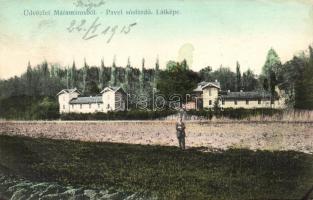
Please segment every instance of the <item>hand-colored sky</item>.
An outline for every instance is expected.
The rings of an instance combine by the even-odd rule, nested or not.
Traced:
[[[196,1],[188,0],[164,0],[160,1],[148,0],[141,0],[119,1],[105,0],[105,4],[96,9],[97,16],[24,16],[24,10],[29,9],[34,10],[49,9],[53,13],[53,9],[72,10],[77,9],[73,4],[79,0],[5,0],[0,2],[0,78],[6,78],[23,73],[29,60],[33,65],[38,64],[45,59],[49,62],[58,63],[62,65],[71,65],[74,58],[78,66],[81,66],[85,57],[89,65],[99,65],[102,58],[107,66],[111,65],[114,55],[116,55],[117,64],[125,66],[128,56],[133,66],[140,67],[142,58],[145,58],[147,67],[153,67],[158,54],[162,69],[167,61],[187,58],[193,70],[198,70],[209,65],[216,69],[221,65],[230,67],[234,70],[237,59],[241,65],[242,71],[251,68],[254,72],[259,73],[265,60],[267,51],[273,46],[283,61],[291,59],[293,55],[301,50],[305,50],[313,41],[313,2],[309,0],[200,0]],[[128,35],[118,34],[112,37],[111,43],[107,43],[108,35],[100,35],[89,40],[83,40],[83,33],[74,32],[69,33],[66,29],[74,19],[78,21],[85,18],[89,27],[98,16],[100,24],[97,31],[101,32],[108,26],[118,25],[120,29],[125,25],[137,22]],[[109,16],[105,15],[106,9],[122,9],[124,13],[129,9],[166,9],[179,10],[180,14],[176,16],[144,15],[133,15]],[[98,2],[101,0],[81,0],[85,2]]]

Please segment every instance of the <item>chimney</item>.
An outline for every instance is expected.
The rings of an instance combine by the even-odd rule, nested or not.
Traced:
[[[227,90],[227,93],[230,93],[230,90]]]
[[[216,78],[215,80],[216,84],[218,81]]]
[[[243,90],[240,90],[240,92],[243,92]]]

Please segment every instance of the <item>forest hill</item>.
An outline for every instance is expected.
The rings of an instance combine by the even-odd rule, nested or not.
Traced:
[[[101,88],[108,86],[120,86],[128,93],[134,95],[138,95],[142,94],[151,97],[153,92],[153,88],[157,89],[159,93],[164,94],[167,98],[172,94],[177,94],[183,96],[190,94],[199,82],[206,81],[208,82],[218,80],[220,81],[221,90],[242,91],[251,91],[264,90],[274,94],[276,85],[286,91],[287,97],[286,99],[289,106],[304,109],[313,109],[313,50],[310,46],[308,54],[303,54],[296,56],[291,60],[282,64],[275,50],[270,49],[263,67],[262,74],[258,75],[254,74],[252,70],[249,69],[241,73],[239,61],[236,65],[236,72],[231,71],[229,67],[221,67],[215,70],[209,66],[204,68],[197,72],[190,70],[186,61],[181,62],[169,61],[164,69],[160,69],[158,59],[151,70],[151,66],[146,67],[143,59],[141,69],[132,67],[128,60],[126,67],[117,66],[114,60],[111,66],[106,66],[102,60],[100,66],[89,66],[85,60],[83,67],[77,69],[75,61],[70,67],[63,67],[57,64],[49,64],[46,61],[39,65],[33,67],[29,62],[26,72],[18,77],[16,76],[6,80],[0,80],[0,101],[11,97],[28,96],[33,98],[49,96],[54,98],[54,104],[56,100],[55,94],[65,88],[77,88],[85,95],[94,95],[99,93]],[[9,107],[0,103],[2,108]],[[15,107],[8,106],[13,109]]]

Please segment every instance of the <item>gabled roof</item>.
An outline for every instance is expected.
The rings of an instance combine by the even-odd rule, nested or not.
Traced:
[[[207,84],[202,87],[202,89],[206,88],[207,87],[215,87],[219,89],[220,89],[220,83],[218,82],[208,82]]]
[[[64,93],[71,93],[76,92],[80,94],[82,93],[80,92],[79,92],[77,88],[73,88],[75,89],[64,89],[60,91],[57,95],[57,96]]]
[[[106,92],[109,91],[113,91],[114,93],[118,91],[120,91],[124,93],[126,92],[120,87],[117,87],[109,86],[105,88],[100,92],[101,94]]]
[[[213,82],[206,82],[205,81],[198,83],[197,89],[196,87],[193,91],[196,92],[202,92],[204,88],[209,87],[215,87],[219,89],[220,89],[220,82],[217,81]]]
[[[223,99],[234,100],[247,99],[245,100],[254,99],[254,100],[261,99],[269,99],[271,98],[271,94],[269,92],[261,91],[252,91],[250,92],[228,92],[224,94],[221,95],[222,100]]]
[[[83,104],[98,103],[103,103],[102,98],[102,96],[92,96],[88,97],[78,97],[73,99],[68,103],[73,104]]]

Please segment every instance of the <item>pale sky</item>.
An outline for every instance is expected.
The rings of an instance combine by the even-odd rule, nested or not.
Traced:
[[[260,72],[265,60],[267,51],[272,47],[276,50],[283,62],[292,58],[294,54],[302,50],[306,50],[310,44],[313,44],[313,1],[309,0],[189,0],[142,0],[116,1],[104,0],[105,4],[96,9],[96,15],[90,16],[69,15],[65,16],[54,16],[54,10],[85,10],[74,5],[80,1],[86,3],[90,2],[98,3],[102,0],[0,0],[0,78],[7,78],[23,73],[26,69],[29,60],[33,66],[46,59],[49,63],[59,63],[64,66],[71,65],[74,59],[80,68],[85,57],[89,65],[99,65],[102,57],[106,66],[111,66],[114,54],[118,65],[125,66],[129,56],[132,66],[141,68],[141,59],[145,58],[147,67],[153,67],[158,55],[162,69],[168,60],[180,60],[186,57],[191,69],[197,71],[209,65],[216,69],[221,65],[228,66],[234,71],[237,59],[241,65],[243,71],[250,68],[256,73]],[[95,32],[98,36],[88,40],[82,38],[87,30],[97,18],[100,24]],[[85,18],[86,23],[80,32],[67,30],[73,20],[79,23]],[[130,9],[137,9],[142,10],[149,9],[154,13],[151,15],[126,15],[126,11]],[[51,12],[49,16],[25,16],[23,11],[38,11],[43,9]],[[155,14],[156,9],[176,10],[180,13],[174,16],[168,15],[159,15]],[[123,26],[133,23],[137,23],[127,35],[120,32]],[[116,35],[107,44],[111,27],[118,26]],[[117,11],[122,10],[123,15],[106,15],[107,9]],[[100,33],[106,30],[110,26],[105,35]]]

